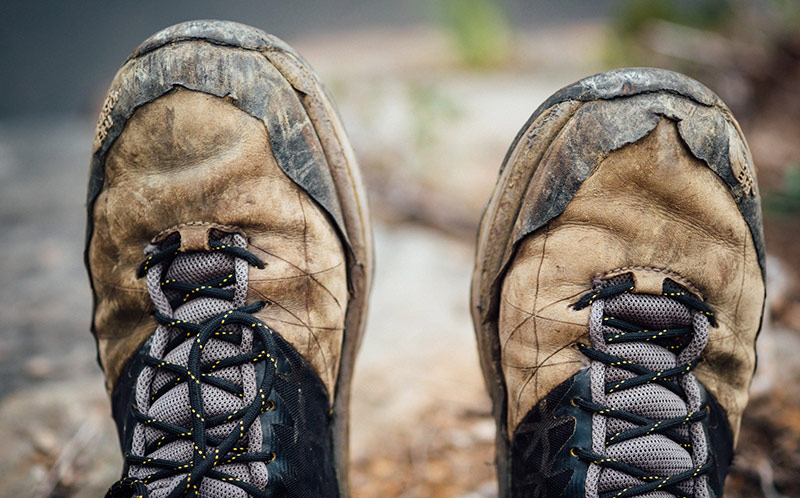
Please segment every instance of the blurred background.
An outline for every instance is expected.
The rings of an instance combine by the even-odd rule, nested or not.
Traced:
[[[164,26],[195,18],[229,19],[255,25],[292,43],[316,69],[336,100],[362,166],[375,216],[378,265],[368,328],[355,378],[352,482],[354,497],[496,497],[492,460],[494,429],[478,366],[467,303],[476,226],[507,147],[531,112],[554,91],[584,76],[615,67],[635,65],[661,66],[687,73],[716,91],[734,111],[751,145],[762,189],[769,257],[768,302],[759,350],[759,367],[726,497],[800,497],[800,103],[800,0],[731,1],[597,0],[531,2],[524,0],[382,0],[219,2],[204,0],[113,2],[95,0],[79,2],[1,2],[0,18],[0,275],[0,496],[99,497],[118,476],[121,462],[89,330],[90,294],[82,262],[85,184],[96,117],[115,71],[139,42]]]

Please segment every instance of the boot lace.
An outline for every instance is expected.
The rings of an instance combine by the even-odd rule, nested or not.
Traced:
[[[589,331],[591,345],[579,344],[579,350],[591,360],[591,399],[575,398],[571,402],[592,414],[592,448],[573,447],[571,451],[573,456],[589,463],[586,481],[587,496],[603,498],[652,497],[708,497],[705,474],[713,468],[702,424],[709,415],[709,407],[702,404],[700,388],[692,373],[708,340],[708,327],[717,325],[713,311],[708,305],[681,287],[667,279],[662,295],[631,294],[635,287],[629,276],[599,282],[574,305],[575,309],[591,307]]]
[[[274,408],[276,404],[270,397],[277,368],[277,348],[272,330],[253,315],[266,305],[262,302],[246,304],[248,266],[263,268],[263,263],[246,248],[246,242],[241,235],[217,234],[217,240],[210,240],[210,252],[181,252],[179,241],[172,237],[157,247],[148,246],[147,257],[139,268],[138,277],[147,277],[148,291],[157,311],[153,315],[158,325],[149,342],[149,350],[142,357],[145,366],[137,381],[132,412],[136,423],[130,452],[125,455],[127,474],[109,490],[107,497],[146,496],[175,498],[182,496],[244,496],[267,497],[267,465],[277,456],[272,451],[263,451],[259,415]]]

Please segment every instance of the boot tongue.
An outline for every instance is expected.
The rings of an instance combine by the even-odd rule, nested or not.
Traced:
[[[173,260],[166,272],[166,279],[194,283],[199,287],[205,283],[220,278],[230,278],[230,283],[221,288],[235,291],[236,296],[245,295],[236,288],[247,285],[246,272],[237,274],[235,258],[220,251],[181,253]],[[146,413],[155,419],[188,428],[192,427],[192,407],[189,400],[188,386],[184,379],[172,388],[167,387],[176,382],[176,375],[159,369],[148,386],[137,385],[137,389],[145,388],[149,396],[155,397],[158,392],[168,388],[150,405]],[[201,384],[202,408],[206,419],[243,408],[255,395],[255,375],[251,365],[214,370],[213,375],[243,388],[245,396],[240,397],[206,383]],[[238,296],[233,300],[192,296],[190,292],[168,290],[163,293],[174,304],[173,317],[178,320],[200,324],[240,305]],[[225,335],[242,339],[233,342],[212,338],[203,346],[200,364],[205,365],[229,357],[252,351],[252,334],[236,326],[224,326],[219,330]],[[190,350],[195,340],[195,335],[187,336],[185,329],[159,327],[154,336],[154,349],[164,350],[165,346],[185,339],[163,355],[165,361],[187,367]],[[143,456],[181,462],[192,462],[194,445],[190,439],[180,439],[157,447]],[[260,461],[252,464],[229,464],[216,466],[218,470],[264,489],[266,485],[266,469]],[[240,488],[217,480],[203,479],[200,488],[200,497],[224,496],[235,497],[249,496]],[[186,474],[152,482],[148,487],[152,497],[167,496],[184,478]],[[251,451],[260,449],[261,432],[259,424],[253,424],[240,444]],[[142,433],[140,448],[152,448],[165,433],[147,426]],[[206,429],[206,437],[223,439],[234,429],[236,422]],[[230,235],[220,239],[221,243],[242,245],[241,237]],[[156,469],[139,468],[139,474],[147,475]],[[153,296],[156,289],[149,289]]]
[[[234,274],[235,270],[234,258],[219,252],[213,253],[202,253],[198,252],[178,255],[168,269],[165,278],[172,280],[197,283],[199,288],[203,283]],[[167,290],[164,294],[171,300],[176,300],[180,303],[174,309],[174,319],[200,324],[223,312],[235,308],[232,301],[208,297],[201,297],[186,299],[189,293]],[[212,338],[201,353],[201,365],[216,360],[218,355],[235,355],[243,352],[241,347]],[[164,356],[164,360],[183,366],[187,366],[189,352],[195,339],[192,335]],[[185,409],[178,412],[171,410],[157,402],[151,408],[150,415],[160,419],[164,415],[179,416],[182,425],[190,422],[190,411],[188,402],[183,405]],[[159,370],[150,389],[152,396],[166,384],[175,380],[175,375]],[[176,402],[184,403],[184,398],[175,399],[180,394],[176,388],[167,392],[162,398],[165,405],[172,405]],[[206,411],[207,416],[216,415],[226,408],[231,408],[234,403],[229,402],[215,403],[207,408],[218,408],[210,412]],[[182,336],[186,336],[186,332],[176,328],[167,330],[168,343]],[[204,395],[210,388],[214,398],[230,394],[203,384],[202,388]],[[231,372],[225,372],[233,377],[232,381],[238,385],[242,383],[241,376],[237,376]],[[187,390],[184,384],[182,391]],[[224,288],[234,287],[230,285]]]
[[[169,279],[200,284],[219,278],[231,277],[229,281],[234,282],[235,264],[233,257],[220,252],[196,252],[179,255],[171,264],[165,276]],[[192,298],[190,294],[176,291],[168,291],[164,293],[171,299],[177,299],[179,304],[174,308],[174,318],[195,323],[201,323],[224,311],[234,308],[234,303],[228,300],[205,297]],[[222,288],[232,289],[234,285],[228,285]],[[223,243],[230,243],[230,240],[222,240]],[[232,239],[231,235],[225,239]]]
[[[662,478],[689,470],[694,467],[691,453],[671,439],[661,434],[653,434],[614,443],[615,434],[635,428],[635,425],[609,416],[606,420],[606,456],[626,463]],[[612,317],[632,323],[649,330],[659,330],[692,326],[692,315],[687,307],[667,297],[647,294],[622,294],[605,300],[604,313],[606,317]],[[657,421],[686,416],[688,412],[687,404],[679,395],[655,382],[616,391],[606,395],[606,404],[610,407],[646,417]],[[677,366],[677,349],[669,349],[675,342],[668,343],[653,341],[606,344],[607,352],[656,372]],[[643,482],[630,476],[605,467],[599,477],[598,487],[600,492],[623,489]],[[632,372],[607,365],[605,379],[606,384],[634,377]],[[664,491],[658,491],[644,495],[653,498],[674,496]],[[685,425],[675,430],[683,436],[689,438],[689,429]],[[683,490],[691,493],[692,487],[691,481],[687,481],[678,486]],[[619,333],[619,329],[603,326],[603,333]]]

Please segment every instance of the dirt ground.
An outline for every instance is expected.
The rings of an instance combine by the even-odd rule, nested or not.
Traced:
[[[520,35],[515,61],[503,69],[467,70],[455,60],[446,35],[438,31],[356,32],[329,38],[307,38],[295,44],[321,75],[336,100],[363,168],[376,221],[376,279],[366,335],[354,380],[352,435],[352,484],[354,497],[436,497],[489,498],[496,495],[493,461],[494,428],[480,373],[468,308],[468,293],[476,225],[508,145],[532,111],[556,89],[604,68],[599,50],[605,33],[600,25],[577,25]],[[81,257],[84,225],[83,199],[93,122],[71,119],[0,123],[0,223],[5,236],[0,239],[0,266],[6,285],[0,286],[0,442],[0,496],[98,497],[118,476],[121,462],[89,331],[89,292]],[[759,342],[759,365],[733,471],[728,479],[726,497],[800,497],[800,304],[797,274],[800,255],[800,224],[796,216],[767,215],[769,261],[767,318]],[[768,155],[770,134],[754,129],[751,138],[757,164],[782,164]]]

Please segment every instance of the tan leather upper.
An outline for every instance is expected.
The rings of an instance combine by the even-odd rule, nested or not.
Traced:
[[[267,265],[263,270],[250,268],[248,301],[265,300],[270,304],[256,315],[288,341],[308,360],[333,398],[341,352],[345,314],[348,302],[345,256],[341,241],[326,213],[278,167],[274,159],[264,124],[221,98],[180,88],[137,109],[107,155],[105,183],[93,209],[94,231],[89,250],[90,264],[97,300],[94,322],[99,344],[100,359],[106,375],[107,387],[110,391],[129,357],[155,328],[144,280],[136,278],[136,269],[143,259],[143,248],[160,232],[180,224],[201,222],[238,227],[248,237],[249,249]],[[201,232],[187,244],[204,244]]]
[[[709,342],[695,374],[725,408],[735,437],[738,431],[755,365],[754,341],[760,322],[764,292],[763,281],[751,233],[724,182],[710,169],[687,150],[678,134],[675,123],[663,117],[657,127],[641,140],[611,153],[590,175],[562,214],[522,241],[503,281],[499,314],[499,329],[503,372],[508,392],[508,425],[510,433],[530,409],[550,390],[570,377],[589,361],[572,346],[576,341],[587,341],[588,308],[576,312],[571,306],[592,287],[593,279],[617,270],[638,266],[675,273],[662,275],[695,287],[717,314],[719,328],[711,329]],[[656,289],[659,271],[637,270],[639,289]]]

